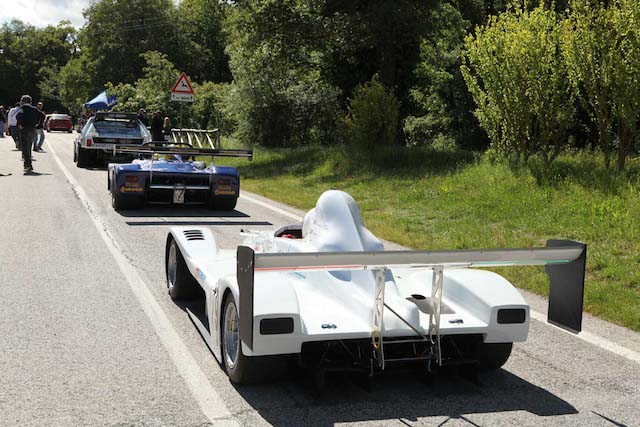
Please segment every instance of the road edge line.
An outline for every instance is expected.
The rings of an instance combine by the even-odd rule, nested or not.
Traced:
[[[222,422],[226,425],[239,425],[232,417],[230,412],[174,328],[166,315],[135,268],[123,254],[106,225],[100,218],[95,207],[78,182],[62,162],[52,145],[47,140],[47,145],[56,162],[87,212],[101,237],[115,260],[133,292],[178,371],[207,419],[215,425]]]
[[[255,198],[246,195],[241,193],[239,197],[264,207],[295,220],[302,222],[303,217],[297,215],[283,209],[270,205]]]
[[[530,310],[530,316],[531,318],[560,331],[577,338],[627,359],[633,362],[640,363],[640,353],[639,353],[620,345],[587,331],[581,331],[578,335],[551,324],[547,322],[547,318],[544,314],[531,309]]]

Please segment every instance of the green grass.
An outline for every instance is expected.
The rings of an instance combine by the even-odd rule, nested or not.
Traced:
[[[494,164],[479,154],[464,152],[441,152],[425,149],[393,149],[377,150],[368,156],[327,147],[311,147],[302,149],[255,150],[253,163],[233,159],[224,162],[239,167],[242,179],[242,188],[304,210],[312,208],[321,193],[332,188],[349,192],[359,203],[366,226],[377,236],[416,249],[426,249],[543,246],[548,238],[566,238],[588,243],[585,311],[636,331],[640,329],[640,159],[631,159],[628,172],[621,174],[606,170],[597,155],[570,153],[561,156],[548,171],[536,163],[518,169],[499,163]],[[501,273],[519,287],[544,295],[548,292],[548,281],[541,267],[499,268]]]

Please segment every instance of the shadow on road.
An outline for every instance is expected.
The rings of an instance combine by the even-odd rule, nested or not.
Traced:
[[[449,372],[427,374],[423,371],[403,372],[389,371],[373,379],[370,392],[362,387],[358,378],[343,374],[334,374],[328,377],[322,393],[317,391],[309,377],[300,370],[291,368],[285,378],[277,382],[251,386],[233,385],[239,394],[270,424],[277,427],[294,426],[332,426],[344,423],[393,420],[404,422],[416,422],[425,417],[448,417],[440,426],[450,420],[461,420],[476,425],[464,415],[525,411],[542,417],[575,414],[579,413],[572,405],[551,393],[503,369],[478,375],[479,385]],[[204,298],[189,301],[173,302],[184,311],[187,307],[205,322],[204,311]]]
[[[573,406],[551,393],[505,370],[480,375],[481,385],[475,385],[459,377],[425,376],[406,373],[401,374],[390,372],[374,380],[373,392],[367,392],[345,376],[330,379],[322,395],[317,393],[300,378],[291,378],[277,384],[254,386],[236,386],[237,390],[243,397],[266,421],[275,426],[294,426],[298,425],[333,426],[341,423],[392,420],[415,422],[424,417],[448,417],[445,423],[450,419],[461,420],[475,426],[465,415],[477,413],[492,413],[524,411],[540,416],[553,416],[579,413]]]
[[[171,207],[167,206],[162,206],[146,205],[138,209],[132,210],[126,210],[118,212],[121,216],[129,218],[162,217],[176,218],[180,217],[193,218],[205,218],[209,217],[222,218],[250,218],[250,215],[237,210],[231,211],[217,211],[208,209],[204,206],[200,207],[175,206]]]
[[[190,225],[197,226],[195,225],[210,226],[270,226],[274,224],[264,221],[127,221],[126,224],[130,226],[165,226],[169,225],[173,226]]]
[[[617,427],[627,427],[627,425],[620,423],[603,415],[600,414],[600,413],[593,411],[591,411],[592,413],[605,420],[609,422],[613,425]]]

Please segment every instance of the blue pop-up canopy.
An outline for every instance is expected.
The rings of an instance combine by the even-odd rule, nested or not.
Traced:
[[[86,108],[96,110],[111,110],[117,103],[117,98],[114,96],[107,96],[106,91],[104,91],[87,103],[83,104],[83,107]]]

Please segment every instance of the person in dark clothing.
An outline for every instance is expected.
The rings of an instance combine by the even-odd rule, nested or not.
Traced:
[[[4,105],[0,105],[0,138],[4,138],[5,136],[5,125],[7,122],[7,115],[4,109]]]
[[[156,111],[153,114],[151,125],[151,130],[152,140],[155,142],[164,142],[163,122],[161,117],[160,112]]]
[[[32,174],[33,172],[31,154],[32,145],[36,135],[36,127],[40,121],[42,113],[36,108],[31,105],[32,100],[29,95],[23,95],[21,99],[21,108],[17,114],[17,124],[20,131],[19,139],[20,141],[24,163],[24,171],[25,175]]]
[[[147,123],[146,115],[145,117],[146,112],[144,109],[140,109],[138,115],[138,120],[145,126],[149,125]]]

